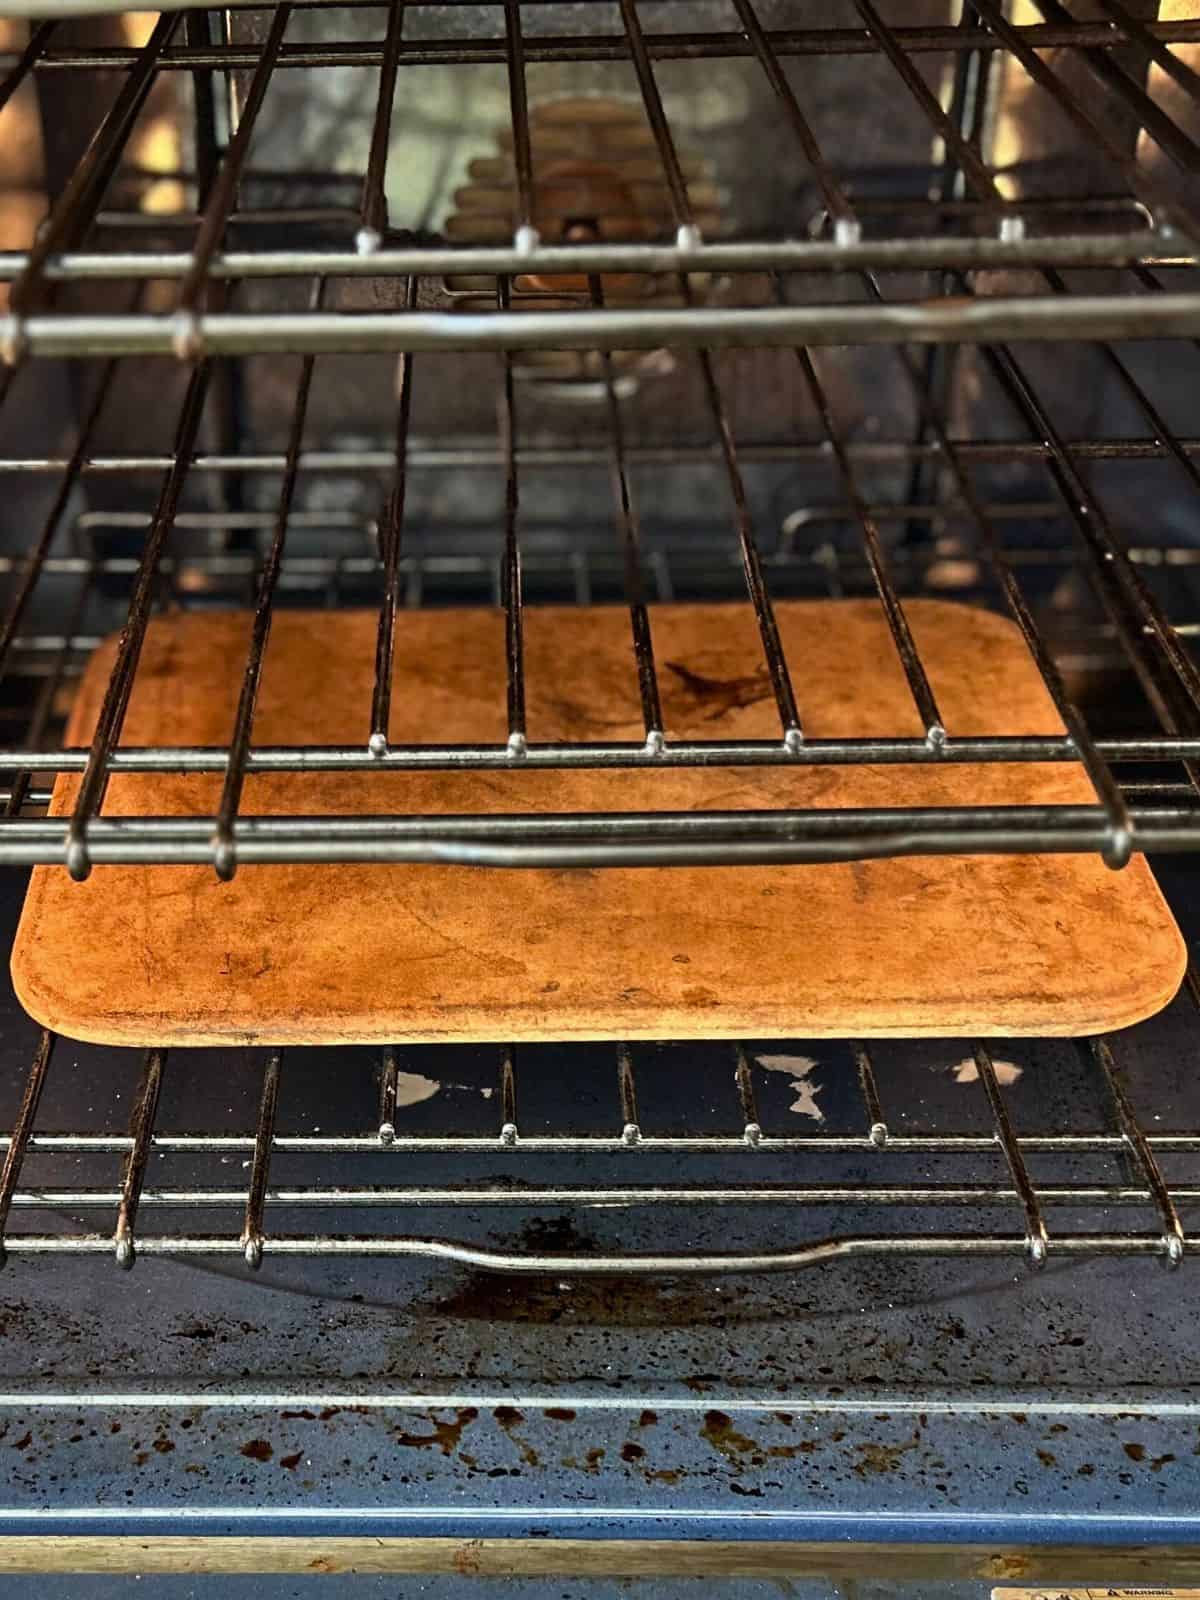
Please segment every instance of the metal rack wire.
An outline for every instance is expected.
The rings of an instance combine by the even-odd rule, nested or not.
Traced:
[[[517,1060],[511,1047],[497,1051],[498,1125],[492,1136],[407,1133],[397,1112],[398,1052],[389,1046],[381,1057],[378,1126],[362,1134],[278,1134],[276,1120],[285,1052],[274,1051],[263,1063],[257,1125],[247,1134],[158,1131],[156,1123],[167,1052],[145,1054],[128,1135],[37,1131],[35,1123],[57,1041],[44,1031],[34,1055],[0,1175],[0,1243],[7,1256],[111,1254],[127,1270],[139,1255],[241,1255],[252,1270],[261,1266],[265,1251],[285,1256],[369,1256],[434,1258],[497,1272],[583,1276],[793,1271],[853,1256],[1015,1256],[1037,1269],[1054,1257],[1153,1256],[1172,1269],[1182,1263],[1187,1239],[1179,1210],[1200,1203],[1200,1184],[1164,1178],[1159,1155],[1200,1157],[1200,1134],[1145,1131],[1121,1078],[1119,1044],[1100,1038],[1079,1045],[1112,1131],[1016,1132],[989,1048],[980,1041],[970,1047],[992,1124],[989,1132],[892,1132],[867,1046],[853,1046],[861,1104],[861,1132],[793,1134],[765,1130],[760,1119],[751,1061],[744,1046],[730,1047],[729,1133],[657,1134],[639,1119],[634,1058],[627,1046],[616,1047],[612,1133],[520,1133]],[[740,1206],[852,1210],[863,1207],[949,1211],[968,1220],[947,1232],[890,1227],[875,1233],[844,1232],[775,1248],[592,1253],[496,1247],[405,1231],[404,1219],[435,1207],[474,1220],[497,1206],[584,1215],[594,1209],[653,1212],[661,1207],[687,1208],[710,1225]],[[695,1165],[705,1156],[741,1151],[748,1179],[756,1160],[861,1152],[870,1156],[872,1174],[855,1182],[723,1183],[537,1182],[537,1162],[566,1152],[580,1157],[684,1155]],[[452,1155],[491,1162],[505,1155],[512,1174],[477,1183],[292,1185],[270,1181],[272,1158],[317,1155],[347,1167],[383,1150],[413,1158]],[[122,1157],[120,1186],[20,1187],[26,1157],[39,1154]],[[887,1166],[917,1152],[930,1160],[1000,1152],[1009,1182],[888,1179]],[[147,1184],[149,1157],[209,1160],[248,1153],[246,1186]],[[1064,1162],[1085,1154],[1123,1155],[1133,1167],[1133,1182],[1032,1181],[1026,1157],[1042,1152]],[[1153,1227],[1081,1230],[1052,1220],[1072,1208],[1140,1208],[1154,1218]],[[371,1209],[388,1213],[389,1228],[377,1233],[344,1231],[343,1221]],[[327,1224],[319,1231],[294,1231],[268,1223],[268,1212],[292,1220],[319,1211]],[[193,1232],[197,1217],[211,1213],[240,1217],[240,1230]],[[9,1225],[29,1212],[56,1219],[53,1232]],[[156,1230],[138,1229],[147,1212],[182,1219]],[[91,1220],[115,1210],[115,1227],[99,1231]],[[1187,983],[1191,1002],[1200,1007],[1200,985],[1192,972]],[[988,1225],[1008,1212],[1013,1222]]]
[[[90,750],[0,749],[18,789],[43,772],[83,774],[67,825],[10,812],[0,829],[0,861],[63,863],[79,878],[97,861],[205,861],[227,877],[241,860],[337,859],[339,839],[353,839],[359,858],[523,865],[555,861],[813,861],[915,848],[924,851],[1091,850],[1119,867],[1135,848],[1194,848],[1200,841],[1192,805],[1126,796],[1113,763],[1169,762],[1191,782],[1200,753],[1200,676],[1162,601],[1141,575],[1085,464],[1155,457],[1175,462],[1180,493],[1200,489],[1193,444],[1177,437],[1152,393],[1110,341],[1200,336],[1187,182],[1199,152],[1186,127],[1145,87],[1151,65],[1194,99],[1197,83],[1169,46],[1200,39],[1200,22],[1142,23],[1112,0],[1104,22],[1080,21],[1046,0],[1042,23],[1014,26],[990,0],[972,0],[959,26],[905,28],[857,0],[858,27],[780,30],[764,24],[750,0],[735,0],[727,32],[645,31],[635,3],[620,5],[621,30],[546,36],[509,3],[496,38],[408,38],[396,6],[380,39],[353,34],[366,10],[322,6],[329,42],[292,41],[293,7],[271,9],[262,41],[203,37],[166,12],[139,48],[60,43],[61,22],[46,22],[2,62],[1,106],[25,79],[114,73],[118,87],[30,247],[0,257],[8,304],[0,320],[0,404],[12,404],[25,366],[39,358],[104,357],[69,456],[6,459],[5,473],[55,474],[59,489],[13,585],[0,650],[6,661],[40,585],[64,570],[55,550],[71,495],[91,480],[161,477],[145,539],[131,569],[124,638]],[[601,429],[582,451],[609,463],[646,736],[636,744],[541,744],[524,720],[522,548],[532,508],[520,485],[532,466],[577,464],[581,447],[524,443],[511,351],[662,349],[691,365],[713,443],[690,447],[697,465],[722,465],[734,507],[730,546],[741,562],[780,719],[779,739],[737,745],[674,741],[662,726],[631,474],[646,457],[627,437],[611,362]],[[331,818],[301,844],[299,823],[241,814],[242,781],[256,772],[477,767],[667,767],[722,764],[1013,762],[1080,761],[1096,792],[1093,806],[746,815],[735,838],[715,814],[634,819],[599,814],[564,820],[463,818],[455,841],[440,819]],[[759,444],[736,433],[719,350],[768,347],[799,383],[823,441],[763,444],[784,459],[830,461],[925,730],[924,738],[814,739],[803,731],[804,687],[775,630],[769,568],[744,481]],[[921,418],[917,457],[941,471],[944,503],[964,519],[1059,708],[1063,737],[966,738],[944,725],[913,638],[858,447],[811,347],[884,344]],[[392,745],[387,730],[395,618],[404,566],[405,490],[410,475],[430,461],[501,466],[507,480],[499,598],[507,617],[508,739],[494,746]],[[146,630],[195,479],[278,476],[239,713],[225,748],[134,750],[120,744],[124,711]],[[389,478],[377,527],[378,674],[361,744],[334,749],[254,745],[255,691],[304,484],[323,471]],[[563,242],[536,236],[527,67],[559,60],[627,63],[672,208],[673,239]],[[514,164],[512,245],[478,247],[423,240],[388,223],[388,148],[397,83],[417,65],[504,63]],[[759,66],[816,206],[780,236],[701,238],[657,69],[670,59],[745,60]],[[1148,701],[1145,732],[1098,738],[1071,699],[1001,546],[994,507],[977,483],[984,461],[1043,463],[1069,534]],[[277,73],[341,67],[377,72],[377,98],[357,208],[310,207],[299,248],[295,207],[252,205],[254,134]],[[882,205],[863,195],[822,149],[790,62],[867,54],[888,63],[900,96],[958,175],[952,193]],[[930,53],[1017,73],[1108,165],[1121,200],[1117,208],[1021,192],[990,167],[960,99],[945,110],[921,66]],[[134,130],[155,85],[184,73],[243,87],[229,139],[216,146],[213,116],[196,116],[198,180],[182,175],[183,209],[164,218],[113,205]],[[402,354],[391,449],[305,449],[315,362],[325,354]],[[1041,339],[1092,341],[1148,431],[1142,440],[1067,439],[1031,372],[1024,345]],[[228,362],[250,355],[301,356],[282,453],[205,450],[202,429]],[[499,443],[440,452],[409,436],[413,383],[435,382],[442,352],[498,352]],[[189,370],[168,452],[95,453],[106,406],[129,357],[171,354]],[[1025,440],[961,439],[909,346],[967,342]],[[224,772],[223,801],[213,819],[104,818],[101,801],[110,773],[178,770]],[[679,277],[682,304],[639,306],[605,301],[605,274]],[[461,275],[495,280],[495,310],[462,314],[449,299],[429,309],[431,288]],[[1073,82],[1079,68],[1137,128],[1141,145],[1121,143]],[[569,274],[590,288],[517,310],[510,286]],[[356,278],[385,286],[393,305],[383,312],[339,301]],[[688,286],[719,278],[727,286],[717,304]],[[905,288],[917,270],[931,274],[932,294]],[[114,285],[133,296],[119,311],[107,307]],[[187,248],[161,248],[182,230]]]

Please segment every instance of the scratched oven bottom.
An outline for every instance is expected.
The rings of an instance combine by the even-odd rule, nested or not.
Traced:
[[[422,1260],[284,1257],[267,1251],[257,1274],[236,1255],[203,1259],[144,1255],[127,1275],[107,1256],[11,1257],[5,1273],[0,1358],[1,1532],[275,1532],[971,1541],[1184,1543],[1200,1534],[1200,1405],[1192,1376],[1200,1285],[1191,1262],[1168,1272],[1152,1257],[1084,1261],[1055,1255],[1055,1232],[1155,1226],[1152,1214],[1082,1206],[1051,1212],[1049,1262],[1035,1272],[1020,1258],[853,1257],[795,1273],[683,1279],[508,1277]],[[999,1149],[954,1155],[806,1147],[768,1150],[513,1153],[489,1150],[301,1156],[272,1183],[561,1186],[843,1184],[1004,1181]],[[969,1232],[980,1220],[948,1206],[747,1204],[720,1207],[513,1204],[473,1210],[434,1205],[403,1213],[371,1211],[353,1226],[468,1239],[481,1245],[568,1254],[778,1247],[838,1234]],[[987,1104],[956,1040],[880,1047],[876,1067],[891,1132],[988,1132]],[[752,1050],[764,1132],[836,1133],[862,1112],[848,1053],[803,1041]],[[1113,1040],[1132,1100],[1149,1133],[1200,1126],[1193,1009],[1182,999],[1160,1018]],[[729,1131],[729,1046],[662,1046],[642,1061],[638,1080],[643,1133]],[[277,1134],[370,1130],[379,1108],[368,1052],[291,1052],[284,1064]],[[1106,1126],[1069,1044],[1011,1040],[994,1048],[1017,1132]],[[254,1123],[262,1053],[199,1052],[169,1058],[157,1128],[243,1132]],[[138,1075],[134,1054],[61,1042],[37,1127],[125,1131]],[[607,1128],[612,1094],[607,1052],[548,1048],[522,1068],[522,1130]],[[494,1051],[442,1048],[416,1063],[435,1089],[402,1109],[409,1131],[480,1133],[495,1126]],[[36,1192],[117,1184],[120,1156],[33,1148],[12,1232],[111,1228],[112,1216],[38,1212]],[[1031,1153],[1035,1185],[1132,1180],[1112,1155]],[[10,998],[3,1033],[4,1112],[11,1125],[36,1034]],[[199,1181],[185,1155],[152,1153],[146,1191]],[[1161,873],[1188,934],[1196,868]],[[245,1185],[248,1151],[218,1157],[225,1186]],[[1161,1155],[1168,1182],[1186,1186],[1190,1156]],[[344,1215],[306,1211],[306,1229],[347,1230]],[[985,1220],[1019,1238],[1021,1219],[1012,1205]],[[23,883],[10,873],[2,912],[15,917]],[[170,1215],[143,1211],[141,1227],[167,1233]]]

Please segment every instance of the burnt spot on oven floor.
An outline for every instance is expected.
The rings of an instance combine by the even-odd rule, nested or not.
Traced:
[[[911,1441],[897,1444],[888,1444],[872,1441],[856,1445],[853,1470],[857,1476],[865,1478],[870,1476],[895,1474],[901,1471],[905,1455],[916,1448],[920,1441],[918,1433]]]
[[[479,1417],[479,1410],[473,1406],[456,1408],[453,1418],[447,1419],[439,1418],[436,1412],[429,1412],[430,1431],[417,1433],[400,1427],[394,1428],[392,1436],[395,1444],[401,1447],[420,1449],[438,1449],[444,1455],[449,1456],[459,1448],[464,1430]]]
[[[502,1405],[493,1409],[493,1415],[497,1423],[517,1448],[524,1463],[531,1467],[537,1467],[540,1463],[540,1458],[536,1450],[518,1430],[525,1420],[524,1413],[512,1406]]]

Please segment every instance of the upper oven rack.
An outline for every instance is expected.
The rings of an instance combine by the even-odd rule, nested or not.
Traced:
[[[30,73],[123,71],[126,80],[30,249],[5,254],[0,277],[10,283],[8,315],[0,319],[0,352],[10,365],[30,354],[174,354],[190,362],[208,355],[385,351],[678,348],[1186,335],[1198,331],[1192,295],[990,295],[977,302],[972,288],[915,302],[848,304],[826,293],[814,304],[686,305],[639,309],[602,303],[516,314],[504,303],[470,319],[420,311],[349,317],[334,310],[247,312],[204,303],[211,284],[246,279],[430,278],[453,275],[845,273],[1050,267],[1122,267],[1192,260],[1200,228],[1184,197],[1115,140],[1081,95],[1037,53],[1049,47],[1076,49],[1120,112],[1137,116],[1145,139],[1187,171],[1193,146],[1189,135],[1107,53],[1131,49],[1195,93],[1189,71],[1165,46],[1200,40],[1200,20],[1144,24],[1113,0],[1105,23],[1081,21],[1045,0],[1046,24],[1013,25],[993,0],[978,0],[959,26],[909,27],[887,22],[871,0],[855,0],[863,27],[779,29],[764,28],[750,0],[730,0],[731,32],[646,32],[630,2],[621,7],[622,31],[525,36],[521,0],[503,6],[504,36],[453,41],[404,37],[403,6],[353,7],[319,0],[328,15],[391,11],[386,36],[321,43],[287,43],[294,5],[269,8],[272,23],[262,42],[178,43],[182,20],[167,9],[142,48],[55,46],[55,20],[42,22],[23,51],[0,55],[0,108]],[[631,63],[674,218],[674,240],[544,240],[533,225],[534,195],[526,66],[559,61]],[[509,85],[517,226],[509,246],[424,245],[389,224],[385,182],[397,74],[427,65],[504,63]],[[696,223],[677,143],[654,70],[657,61],[755,58],[792,134],[797,173],[810,177],[819,204],[781,235],[707,239]],[[319,248],[233,248],[226,230],[253,219],[237,202],[259,113],[276,72],[345,67],[378,70],[378,98],[355,226],[335,209],[285,221],[320,221],[327,236]],[[928,54],[1012,58],[1061,114],[1107,157],[1118,192],[1140,211],[1140,231],[1075,227],[1080,197],[1012,197],[931,92],[917,67]],[[957,201],[927,208],[924,227],[879,225],[876,202],[852,194],[822,149],[783,61],[880,53],[895,67],[898,95],[907,95],[965,181]],[[250,75],[245,108],[195,211],[148,219],[156,233],[195,234],[191,248],[81,249],[157,75],[212,70]],[[174,311],[167,314],[45,315],[49,284],[114,280],[179,284]],[[965,205],[975,212],[962,237],[946,233],[944,217]]]
[[[18,404],[25,373],[47,360],[97,360],[70,455],[9,458],[0,469],[54,473],[58,492],[13,581],[0,639],[1,667],[55,559],[73,492],[92,475],[112,472],[154,489],[129,585],[123,637],[97,733],[89,750],[0,749],[17,797],[42,773],[83,775],[69,820],[24,816],[17,801],[0,824],[0,862],[65,864],[79,878],[97,862],[205,862],[227,877],[240,861],[363,859],[510,866],[824,861],[907,852],[1096,851],[1117,867],[1135,850],[1200,846],[1198,811],[1173,793],[1129,794],[1113,764],[1157,762],[1191,777],[1200,755],[1200,672],[1089,474],[1097,454],[1148,451],[1173,463],[1188,500],[1200,493],[1198,465],[1117,342],[1170,337],[1183,360],[1196,360],[1200,297],[1192,282],[1199,232],[1184,183],[1196,147],[1185,125],[1147,89],[1152,68],[1195,101],[1197,80],[1166,46],[1200,39],[1200,21],[1149,25],[1109,0],[1104,24],[1078,21],[1053,0],[1040,0],[1043,23],[1015,25],[993,0],[972,0],[959,26],[905,28],[867,0],[853,0],[860,26],[773,29],[748,0],[731,0],[728,31],[645,30],[634,0],[621,0],[619,32],[582,23],[572,36],[545,35],[519,0],[507,0],[492,38],[409,37],[403,8],[321,7],[328,34],[315,42],[290,36],[308,7],[264,9],[260,38],[168,11],[131,47],[63,43],[57,13],[0,62],[0,106],[32,75],[45,84],[100,72],[116,85],[35,236],[0,259],[7,304],[0,316],[0,408]],[[642,536],[633,484],[639,469],[612,352],[663,348],[688,368],[709,423],[710,452],[730,492],[729,548],[740,558],[780,716],[779,738],[747,744],[672,740],[644,687],[644,741],[545,745],[524,724],[522,547],[531,508],[517,356],[540,350],[599,352],[603,426],[594,444],[611,466],[613,541],[626,555],[631,665],[653,687]],[[195,477],[228,482],[243,469],[239,451],[206,450],[204,429],[241,357],[293,359],[286,448],[249,466],[279,476],[245,671],[251,684],[264,657],[278,580],[314,457],[305,451],[310,392],[322,358],[401,356],[388,452],[332,453],[340,471],[379,459],[377,678],[360,745],[256,747],[251,694],[222,748],[134,750],[121,745],[124,703]],[[257,772],[758,764],[1010,762],[1079,761],[1091,780],[1095,803],[1080,806],[640,815],[260,818],[241,813],[242,779]],[[410,431],[413,384],[435,383],[446,355],[495,352],[498,429],[493,456],[506,488],[495,532],[509,645],[496,678],[511,707],[508,739],[492,746],[393,746],[386,716],[405,536],[405,491],[423,445]],[[924,736],[815,740],[803,730],[803,674],[785,659],[773,621],[770,565],[746,494],[755,441],[738,437],[724,350],[761,349],[805,394],[921,719]],[[1063,737],[971,739],[944,725],[926,678],[857,448],[816,350],[831,344],[884,347],[920,418],[921,442],[1023,634],[1064,722]],[[999,538],[991,503],[978,486],[981,442],[960,433],[911,346],[974,348],[989,385],[1026,434],[1003,449],[1042,460],[1079,559],[1146,697],[1146,729],[1101,739],[1073,703]],[[560,243],[537,235],[528,69],[556,60],[625,64],[671,213],[666,238]],[[388,214],[388,155],[394,103],[410,67],[504,65],[513,174],[511,243],[468,248],[399,227]],[[690,58],[757,68],[813,200],[780,231],[707,238],[699,229],[659,65]],[[254,135],[274,84],[293,72],[351,67],[378,78],[367,161],[346,183],[358,203],[254,204]],[[803,63],[869,54],[888,66],[895,94],[942,149],[947,174],[938,192],[883,200],[859,190],[822,147],[804,103]],[[1021,194],[988,164],[981,132],[986,85],[1000,68],[1018,75],[1108,168],[1113,195]],[[1067,438],[1023,351],[1041,340],[1082,342],[1096,351],[1147,429],[1138,443]],[[175,360],[186,376],[169,451],[96,459],[94,443],[120,372],[150,354]],[[196,171],[176,173],[177,205],[165,215],[141,209],[129,143],[154,87],[169,80],[192,83]],[[186,770],[224,773],[224,800],[213,818],[104,817],[102,796],[113,773]],[[679,281],[671,304],[631,304],[604,291],[607,274]],[[960,73],[947,111],[921,68],[932,55],[977,63],[975,90]],[[516,287],[567,271],[589,287],[517,309]],[[466,277],[493,286],[465,312],[445,286]],[[1137,123],[1138,140],[1121,143],[1101,106]],[[219,137],[213,87],[237,83]],[[351,292],[365,279],[388,309],[364,309]],[[1081,93],[1063,57],[1082,69],[1104,99]]]

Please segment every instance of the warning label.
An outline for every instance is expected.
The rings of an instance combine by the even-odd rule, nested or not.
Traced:
[[[1200,1589],[1165,1586],[1138,1586],[1140,1587],[1034,1588],[999,1587],[991,1589],[991,1600],[1200,1600]]]

